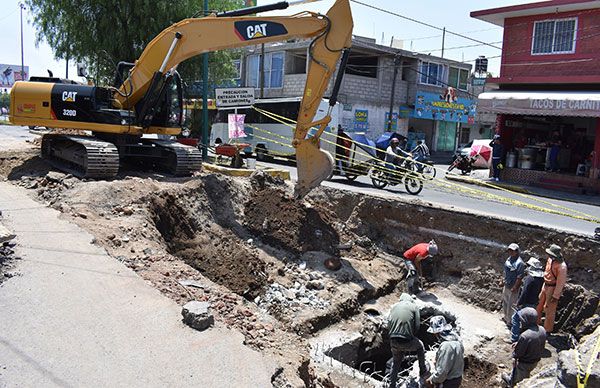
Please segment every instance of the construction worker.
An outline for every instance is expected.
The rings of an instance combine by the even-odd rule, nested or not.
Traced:
[[[439,388],[456,388],[460,387],[464,370],[464,347],[459,337],[452,329],[452,325],[446,323],[445,316],[433,316],[430,320],[430,326],[427,331],[434,334],[442,341],[436,353],[435,368],[431,375],[425,382],[430,386],[434,385]]]
[[[526,275],[523,281],[523,286],[516,304],[516,310],[512,317],[511,334],[511,343],[516,343],[521,333],[521,328],[520,319],[518,313],[521,309],[528,307],[536,308],[539,302],[539,297],[543,284],[544,269],[542,264],[538,258],[531,257],[526,264],[527,264]]]
[[[520,287],[525,273],[526,266],[520,256],[520,249],[517,243],[511,243],[507,249],[509,255],[504,264],[504,273],[502,299],[502,305],[503,319],[507,326],[511,326],[511,319],[514,312],[513,308],[516,304],[519,294]]]
[[[545,312],[545,317],[544,326],[546,333],[550,334],[553,330],[557,306],[564,287],[566,283],[567,273],[567,266],[562,255],[560,246],[553,244],[545,250],[548,255],[548,257],[544,273],[544,284],[541,291],[537,308],[538,320],[538,325],[541,322],[542,312]]]
[[[417,294],[422,291],[420,287],[420,281],[419,279],[422,275],[422,267],[421,262],[427,258],[436,255],[438,252],[438,247],[435,241],[433,239],[428,243],[421,243],[414,246],[404,252],[403,256],[405,260],[405,264],[408,272],[407,277],[408,292],[411,294]]]
[[[400,371],[400,368],[405,352],[417,352],[419,366],[419,370],[421,377],[425,378],[427,374],[427,369],[425,364],[424,347],[423,343],[416,337],[420,327],[420,312],[418,307],[412,297],[406,293],[402,293],[399,302],[393,306],[390,312],[388,320],[388,330],[390,338],[390,343],[393,361],[389,388],[396,388],[397,375]]]
[[[537,311],[531,307],[526,307],[519,311],[519,316],[521,321],[521,325],[525,330],[520,335],[513,349],[513,369],[511,375],[506,374],[502,374],[502,378],[509,387],[512,387],[521,381],[529,377],[531,372],[537,365],[545,348],[546,336],[546,330],[537,324],[538,316]]]

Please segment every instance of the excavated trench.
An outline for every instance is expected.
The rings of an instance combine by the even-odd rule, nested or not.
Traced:
[[[559,306],[556,327],[564,332],[577,333],[578,324],[599,311],[597,293],[600,289],[598,242],[583,237],[505,221],[323,188],[316,190],[304,201],[293,200],[288,187],[261,174],[242,182],[209,174],[202,178],[197,186],[175,193],[163,191],[148,197],[152,218],[170,253],[180,258],[214,282],[224,286],[270,313],[290,331],[304,336],[358,315],[368,301],[404,290],[404,268],[399,256],[414,243],[436,239],[441,252],[426,268],[426,284],[446,288],[465,302],[492,311],[499,310],[501,297],[500,281],[505,246],[516,241],[530,254],[544,258],[544,249],[553,242],[562,246],[568,261],[570,280]],[[364,328],[373,334],[331,350],[328,355],[359,371],[368,362],[374,370],[382,371],[391,356],[385,330],[380,328]],[[489,377],[496,374],[497,366],[468,354],[466,359],[465,386],[472,387],[490,385]],[[424,326],[419,337],[428,345],[434,345]],[[328,263],[341,261],[341,270],[331,270]]]

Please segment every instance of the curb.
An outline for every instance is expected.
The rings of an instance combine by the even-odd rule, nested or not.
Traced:
[[[248,177],[254,172],[259,169],[239,169],[207,163],[203,163],[202,168],[208,171],[219,173],[225,175],[237,177]],[[288,170],[268,168],[260,169],[272,177],[278,177],[284,180],[290,180],[290,173]]]
[[[507,189],[514,192],[545,198],[565,201],[574,203],[578,203],[593,206],[599,206],[599,204],[595,202],[582,200],[575,200],[567,198],[556,196],[552,196],[537,192],[531,191],[520,186],[511,185],[502,183],[498,184],[497,182],[491,183],[472,178],[446,174],[445,177],[446,179],[474,185],[496,189],[501,188]]]

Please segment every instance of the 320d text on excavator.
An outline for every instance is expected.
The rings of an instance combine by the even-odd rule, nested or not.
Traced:
[[[149,43],[135,63],[120,62],[117,66],[114,86],[89,85],[52,77],[33,77],[28,81],[17,81],[11,90],[10,121],[17,125],[75,129],[91,132],[91,136],[70,135],[55,133],[45,134],[42,139],[42,156],[52,161],[57,167],[81,177],[104,179],[114,178],[118,173],[121,163],[125,161],[145,164],[175,175],[188,175],[201,168],[201,154],[197,149],[174,141],[143,138],[145,134],[179,135],[181,131],[183,116],[183,98],[182,83],[176,68],[185,59],[208,52],[297,38],[311,39],[306,81],[292,144],[296,150],[298,177],[295,193],[300,198],[333,173],[333,157],[319,148],[319,138],[330,120],[329,113],[315,121],[316,110],[342,57],[329,103],[334,107],[350,47],[353,24],[349,0],[337,0],[326,14],[303,12],[288,16],[249,16],[261,12],[284,8],[305,1],[285,2],[211,14],[205,17],[185,19],[166,28]],[[319,127],[314,136],[307,137],[310,127]]]

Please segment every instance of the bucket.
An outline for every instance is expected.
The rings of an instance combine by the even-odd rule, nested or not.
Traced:
[[[254,158],[247,158],[246,160],[247,168],[250,169],[255,169],[256,167],[256,159]]]
[[[508,153],[507,154],[506,163],[508,168],[513,168],[516,166],[517,162],[517,154],[514,152],[510,152]]]

